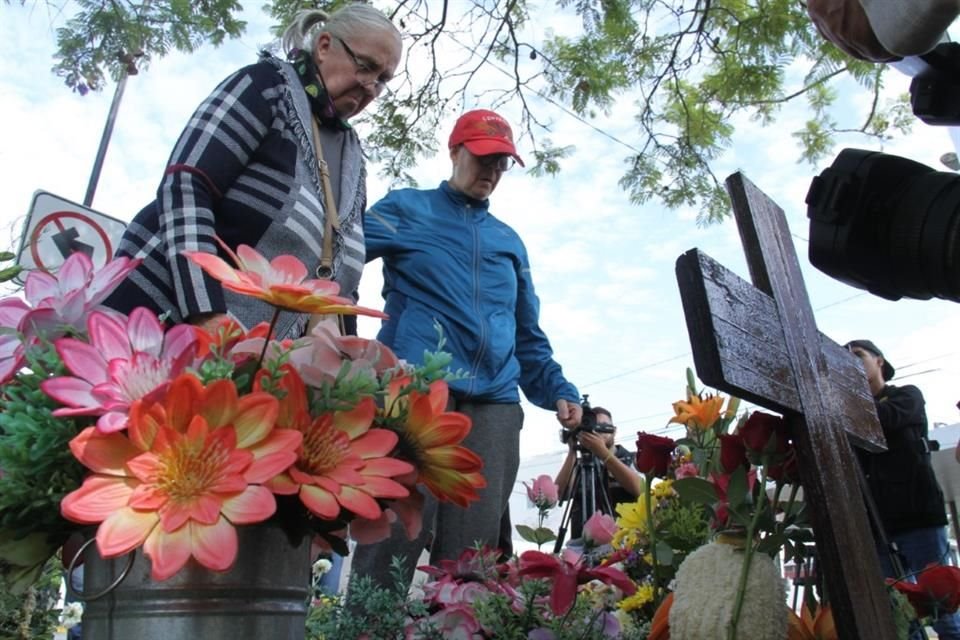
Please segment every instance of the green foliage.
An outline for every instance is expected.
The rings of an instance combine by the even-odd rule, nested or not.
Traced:
[[[172,51],[193,52],[206,41],[218,46],[228,37],[237,37],[244,31],[245,23],[233,17],[243,7],[236,0],[171,0],[167,2],[113,2],[106,4],[92,0],[76,0],[77,11],[57,32],[58,54],[53,70],[71,89],[84,93],[89,89],[98,90],[104,86],[106,74],[118,79],[126,69],[147,65],[153,57],[162,57]],[[126,55],[144,56],[140,63]]]
[[[405,36],[405,54],[391,95],[384,96],[358,119],[369,152],[393,183],[414,184],[409,169],[438,150],[437,130],[439,118],[481,95],[494,108],[510,102],[521,106],[521,127],[534,143],[532,176],[556,175],[571,148],[554,148],[547,139],[551,127],[538,119],[537,95],[565,102],[577,115],[589,120],[627,97],[636,101],[635,134],[621,142],[630,149],[621,185],[635,205],[656,200],[671,208],[696,207],[701,225],[721,220],[731,214],[728,198],[711,165],[736,140],[735,116],[748,115],[765,126],[775,123],[780,107],[794,100],[807,100],[810,118],[793,136],[801,148],[800,161],[820,162],[842,132],[884,140],[908,129],[912,121],[905,98],[882,104],[878,99],[887,67],[854,60],[820,37],[806,13],[805,4],[791,0],[557,0],[540,5],[524,0],[478,0],[464,7],[441,0],[382,4]],[[233,17],[241,8],[236,0],[98,3],[93,0],[78,0],[76,12],[57,30],[58,50],[55,70],[73,90],[101,89],[108,73],[118,78],[129,61],[118,61],[118,52],[144,54],[144,64],[173,50],[192,52],[206,40],[216,44],[241,34],[245,24]],[[834,84],[849,76],[875,98],[866,113],[838,112]],[[581,34],[548,32],[541,42],[527,42],[524,25],[541,20],[547,12],[581,20]],[[276,22],[277,36],[299,8],[337,9],[348,1],[271,0],[263,7]],[[480,85],[480,70],[495,67],[504,81]],[[446,53],[457,45],[473,54],[463,59]]]
[[[574,146],[555,147],[549,139],[545,139],[541,143],[540,147],[534,150],[534,161],[528,172],[535,177],[551,176],[555,176],[559,174],[561,169],[560,161],[572,155],[575,150]]]
[[[0,269],[0,282],[7,282],[20,275],[23,269],[20,265],[14,264],[13,265]],[[16,259],[16,255],[11,252],[5,251],[0,252],[0,262],[8,262]]]
[[[895,636],[896,638],[905,640],[910,637],[910,624],[916,617],[916,612],[908,600],[906,596],[892,586],[888,586],[886,590],[890,598],[895,630]]]
[[[80,486],[85,471],[69,450],[69,442],[80,430],[79,422],[73,419],[53,418],[52,411],[59,406],[41,391],[39,385],[48,376],[63,372],[53,346],[46,344],[31,350],[28,355],[33,373],[22,372],[4,386],[4,392],[0,397],[0,524],[0,574],[14,591],[22,592],[36,579],[47,560],[78,526],[60,517],[60,502],[65,495]]]
[[[903,110],[903,102],[873,110],[859,127],[842,126],[828,117],[836,96],[824,84],[847,73],[876,96],[885,67],[854,61],[819,37],[806,14],[805,5],[787,0],[752,1],[723,0],[710,2],[630,2],[631,24],[637,27],[626,39],[621,24],[614,26],[604,19],[585,19],[585,33],[578,38],[549,37],[544,47],[552,66],[546,70],[552,87],[568,87],[572,106],[578,113],[588,116],[593,108],[607,108],[615,94],[631,90],[642,95],[637,116],[640,143],[620,184],[638,205],[656,197],[669,207],[699,206],[701,223],[717,221],[730,214],[727,198],[710,168],[710,162],[731,145],[735,131],[731,123],[736,113],[749,113],[765,125],[773,123],[779,106],[807,94],[813,115],[805,130],[794,134],[803,147],[802,159],[812,162],[822,158],[838,132],[852,130],[882,138],[894,121]],[[601,17],[622,13],[624,3],[577,3],[577,9],[584,17],[590,10]],[[798,65],[810,66],[801,84],[793,81]]]
[[[707,511],[702,505],[686,503],[681,497],[680,501],[667,500],[657,512],[659,539],[668,544],[671,549],[682,550],[694,550],[708,540],[710,533]],[[674,554],[680,559],[687,554]],[[679,561],[674,564],[679,567]]]
[[[376,586],[369,577],[364,576],[352,581],[348,594],[341,599],[323,600],[315,605],[308,616],[307,629],[307,640],[322,640],[335,638],[339,640],[356,640],[363,637],[374,637],[384,640],[405,639],[404,629],[408,618],[412,616],[422,617],[425,613],[424,603],[413,600],[408,601],[402,567],[400,560],[394,559],[392,570],[395,583],[391,589]]]
[[[0,640],[32,640],[53,638],[60,611],[57,607],[62,569],[59,560],[52,559],[43,566],[41,577],[26,591],[16,589],[0,575]]]
[[[0,482],[0,528],[20,536],[36,531],[43,531],[53,538],[64,537],[76,528],[59,516],[59,504],[64,495],[80,486],[84,470],[69,450],[69,441],[81,430],[80,420],[53,417],[51,412],[59,406],[42,392],[39,385],[48,376],[63,372],[54,348],[49,344],[30,351],[32,371],[41,373],[22,373],[4,386],[4,393],[0,398],[0,469],[4,470]]]

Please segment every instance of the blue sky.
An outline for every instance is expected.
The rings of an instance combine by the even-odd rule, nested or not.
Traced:
[[[636,431],[662,431],[684,389],[684,371],[693,361],[674,274],[674,260],[686,250],[697,247],[748,279],[739,239],[733,220],[704,229],[695,226],[695,210],[668,210],[657,204],[635,207],[617,185],[628,150],[548,103],[539,103],[538,114],[552,125],[552,142],[577,147],[557,178],[534,178],[517,169],[505,176],[492,199],[492,212],[516,228],[527,244],[542,308],[542,321],[567,376],[596,402],[610,409],[619,428],[619,440],[632,448]],[[797,162],[800,153],[788,132],[801,128],[803,105],[785,108],[775,126],[764,129],[745,117],[738,120],[733,147],[712,166],[719,178],[741,169],[786,210],[820,329],[841,343],[854,338],[872,337],[898,368],[898,379],[918,385],[926,395],[931,422],[957,422],[959,305],[941,301],[886,301],[828,278],[807,264],[805,194],[811,177],[830,162],[815,168]],[[54,35],[45,5],[0,5],[0,111],[4,143],[0,148],[0,246],[16,247],[23,219],[35,190],[42,189],[81,202],[114,89],[83,97],[69,92],[51,72]],[[129,81],[94,203],[96,209],[125,221],[151,199],[174,141],[192,111],[223,77],[255,59],[257,48],[270,41],[267,19],[251,10],[247,35],[218,49],[204,47],[192,56],[175,54],[157,62]],[[526,426],[522,437],[523,479],[558,468],[563,450],[552,413],[526,405]],[[912,134],[886,145],[885,150],[937,167],[939,155],[951,149],[946,131],[917,123]],[[625,96],[592,123],[619,140],[636,143],[632,98]],[[871,98],[851,82],[837,87],[843,97],[837,117],[855,122]],[[412,172],[423,186],[434,186],[449,173],[449,159],[444,152],[424,161]],[[380,306],[380,270],[374,262],[365,273],[360,296],[367,306]],[[368,188],[371,203],[383,195],[388,188],[372,167]],[[889,92],[906,92],[910,79],[891,73]],[[845,145],[879,149],[877,143],[852,137],[841,142],[830,159]],[[450,112],[440,131],[441,147],[458,112]],[[503,84],[504,77],[493,71],[482,76],[483,83]],[[559,15],[552,28],[571,28],[575,21]],[[361,332],[372,337],[377,325],[372,321],[361,324]],[[530,140],[520,140],[520,154],[532,155]],[[482,94],[466,107],[489,107]],[[501,112],[513,120],[518,113],[508,104]],[[532,40],[542,36],[543,27],[533,26]]]

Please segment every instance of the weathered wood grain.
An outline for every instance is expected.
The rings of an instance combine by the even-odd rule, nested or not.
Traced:
[[[856,358],[818,331],[783,210],[739,173],[729,177],[727,181],[753,284],[747,282],[695,249],[679,257],[676,270],[697,372],[704,383],[784,414],[795,434],[805,498],[811,511],[817,547],[841,639],[894,640],[893,620],[856,475],[856,460],[848,440],[874,451],[886,447],[863,371]]]

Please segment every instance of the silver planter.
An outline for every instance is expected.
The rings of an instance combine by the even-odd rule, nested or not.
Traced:
[[[222,573],[210,571],[190,560],[182,570],[168,580],[160,582],[150,579],[150,562],[138,548],[126,577],[121,577],[131,559],[127,557],[103,560],[93,544],[86,548],[84,558],[84,596],[88,598],[82,620],[84,640],[233,640],[243,638],[268,638],[272,640],[304,640],[310,579],[310,542],[307,536],[294,546],[279,528],[264,525],[238,526],[239,550],[237,559],[232,569]],[[102,598],[88,599],[106,591]]]

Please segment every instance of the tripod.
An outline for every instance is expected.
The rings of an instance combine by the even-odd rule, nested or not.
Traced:
[[[558,502],[566,504],[561,520],[553,553],[560,553],[570,522],[574,497],[579,497],[580,511],[580,532],[587,520],[598,510],[607,515],[612,515],[613,511],[605,482],[603,465],[599,463],[591,452],[576,445],[577,459],[571,474],[570,481],[566,486],[565,491]]]

